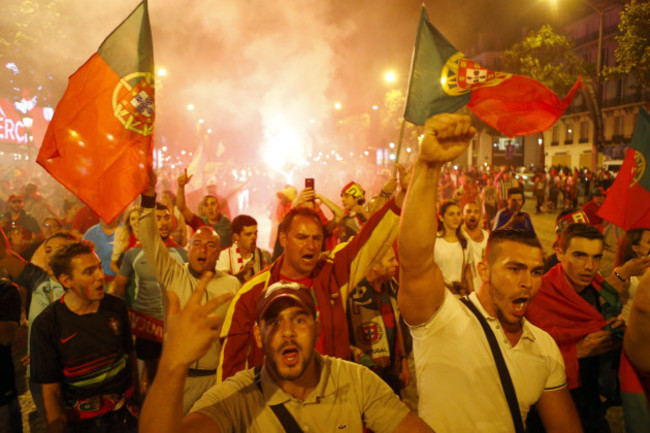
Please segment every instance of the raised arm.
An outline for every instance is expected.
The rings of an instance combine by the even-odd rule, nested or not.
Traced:
[[[139,232],[140,240],[146,258],[149,265],[160,284],[162,288],[168,291],[173,290],[180,292],[189,288],[186,284],[180,283],[185,280],[186,267],[177,262],[170,254],[160,236],[155,217],[155,211],[156,195],[155,191],[156,183],[156,176],[152,171],[150,174],[150,183],[142,193],[141,208],[139,220]]]
[[[344,216],[344,211],[337,205],[329,199],[321,194],[317,193],[316,192],[315,197],[323,203],[334,215],[332,220],[330,220],[330,224],[332,222],[337,225],[341,222]]]
[[[6,269],[12,279],[16,278],[21,274],[27,263],[26,261],[13,251],[11,249],[7,238],[1,227],[0,229],[0,269]]]
[[[439,177],[443,165],[459,156],[467,147],[475,132],[469,116],[450,114],[441,114],[433,117],[426,122],[418,158],[415,165],[402,212],[400,236],[398,243],[400,262],[400,289],[398,293],[399,308],[406,322],[412,325],[418,325],[427,321],[437,310],[444,300],[444,281],[440,270],[434,260],[434,251],[437,229],[437,206]]]
[[[185,196],[185,186],[191,181],[192,175],[187,175],[187,169],[184,169],[183,173],[177,178],[178,185],[176,199],[176,205],[182,214],[186,221],[190,221],[194,218],[194,214],[187,206]]]

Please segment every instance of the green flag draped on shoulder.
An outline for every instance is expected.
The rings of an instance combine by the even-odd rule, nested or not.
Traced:
[[[404,118],[413,124],[423,125],[428,118],[435,114],[455,111],[465,105],[482,121],[508,136],[527,135],[548,129],[559,119],[581,85],[580,78],[564,99],[560,100],[554,92],[542,84],[528,77],[513,74],[491,71],[467,58],[449,43],[439,31],[429,22],[426,9],[422,6],[412,63]]]
[[[148,184],[148,168],[152,162],[152,136],[154,125],[154,69],[152,40],[147,5],[145,0],[107,37],[93,56],[70,77],[68,87],[56,109],[43,141],[37,160],[48,172],[98,214],[105,221],[114,220]]]

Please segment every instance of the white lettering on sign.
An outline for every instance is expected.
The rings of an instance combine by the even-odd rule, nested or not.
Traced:
[[[0,106],[0,140],[13,142],[20,144],[26,144],[28,141],[27,133],[21,120],[15,120],[8,118],[4,111]]]

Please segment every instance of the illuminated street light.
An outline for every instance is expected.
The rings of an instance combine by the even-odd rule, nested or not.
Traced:
[[[164,68],[160,68],[156,70],[157,75],[162,77],[167,75],[167,70]]]
[[[372,108],[374,110],[378,110],[378,106],[377,105],[373,105]]]
[[[394,72],[390,71],[386,73],[384,77],[386,81],[390,83],[395,81],[396,79],[396,75]]]
[[[204,123],[204,119],[200,118],[202,119],[199,119],[199,123],[202,124]]]
[[[195,108],[194,104],[189,104],[188,103],[187,108],[189,111],[193,111]]]
[[[334,108],[337,110],[341,110],[342,108],[342,104],[338,102],[334,104]]]

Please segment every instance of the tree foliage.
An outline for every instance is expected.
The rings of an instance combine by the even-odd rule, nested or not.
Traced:
[[[573,52],[573,43],[564,36],[558,34],[548,25],[544,25],[537,31],[530,32],[522,41],[517,43],[504,53],[504,72],[514,73],[530,77],[546,85],[560,95],[566,94],[576,80],[578,75],[582,75],[583,77],[594,70],[593,64],[587,63]]]
[[[65,8],[65,0],[13,0],[3,2],[0,17],[0,94],[13,100],[21,100],[24,89],[30,92],[29,96],[39,95],[39,104],[46,105],[52,102],[52,93],[58,93],[61,89],[56,88],[52,82],[52,76],[61,66],[64,50],[69,49],[69,38],[64,24],[69,20],[60,11]],[[47,55],[43,55],[43,41],[57,40],[56,50],[48,51]]]
[[[621,34],[615,37],[619,44],[615,52],[616,66],[605,68],[605,78],[616,78],[631,74],[636,74],[638,80],[637,87],[644,89],[650,87],[650,2],[634,0],[626,5],[621,14],[621,18],[618,27]]]

